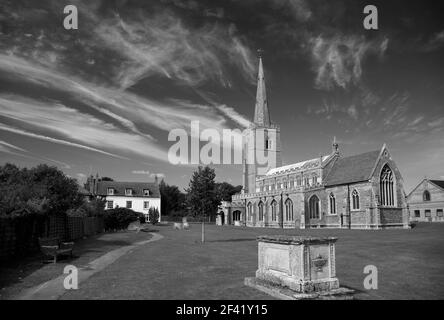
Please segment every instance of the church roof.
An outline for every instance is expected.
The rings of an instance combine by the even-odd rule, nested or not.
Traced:
[[[316,167],[320,165],[319,163],[320,157],[317,158],[308,160],[288,165],[275,168],[269,170],[266,175],[280,174],[285,172],[296,171],[311,169],[311,168]],[[331,156],[329,155],[325,156],[322,156],[322,162],[323,162],[328,158]]]
[[[356,155],[340,158],[336,162],[330,172],[326,178],[325,183],[326,186],[345,184],[353,183],[363,181],[370,179],[370,177],[381,152],[379,149],[374,151],[368,152]]]
[[[438,186],[443,189],[444,189],[444,180],[428,180],[432,183]]]

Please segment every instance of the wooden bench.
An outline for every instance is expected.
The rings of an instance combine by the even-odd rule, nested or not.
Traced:
[[[39,238],[39,245],[42,252],[45,256],[49,256],[53,257],[53,262],[56,263],[57,261],[57,256],[60,255],[67,255],[69,254],[71,258],[72,256],[72,252],[74,244],[74,242],[63,242],[57,237],[53,237],[49,238]]]

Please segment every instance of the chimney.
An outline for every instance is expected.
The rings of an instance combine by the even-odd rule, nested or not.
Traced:
[[[332,152],[333,154],[338,153],[339,153],[339,146],[336,140],[336,136],[334,136],[334,139],[332,145]]]

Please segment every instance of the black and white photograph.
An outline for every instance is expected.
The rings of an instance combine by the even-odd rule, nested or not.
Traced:
[[[234,317],[266,318],[275,315],[277,300],[290,300],[279,306],[291,310],[300,301],[355,300],[444,300],[444,3],[440,1],[357,0],[0,0],[0,300],[169,300],[163,309],[172,316],[193,318]]]

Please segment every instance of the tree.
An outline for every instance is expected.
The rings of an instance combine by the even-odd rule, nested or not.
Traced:
[[[108,177],[103,177],[99,178],[99,181],[114,181],[112,178]]]
[[[216,190],[215,176],[215,170],[207,166],[203,167],[199,166],[197,171],[194,172],[189,183],[189,188],[186,190],[188,194],[187,193],[186,203],[193,216],[196,217],[215,216],[219,202]]]
[[[30,169],[24,168],[21,169],[12,164],[6,164],[0,167],[0,211],[5,214],[9,214],[18,210],[40,207],[44,214],[64,214],[68,209],[77,207],[82,204],[82,199],[79,193],[79,187],[76,180],[68,177],[60,170],[54,167],[42,164]],[[41,204],[44,200],[44,205]]]
[[[230,185],[232,184],[225,182],[221,182],[223,183],[216,183],[216,189],[217,195],[220,201],[231,201],[231,197],[235,194],[239,193],[242,189],[241,185],[236,186]]]
[[[180,215],[184,215],[185,201],[185,197],[186,197],[184,193],[180,191],[178,187],[174,185],[168,185],[162,180],[159,185],[159,188],[161,196],[161,204],[162,202],[161,211],[162,216],[167,216],[179,213]]]
[[[153,225],[157,224],[159,220],[159,212],[157,208],[151,207],[148,214],[149,222]]]

